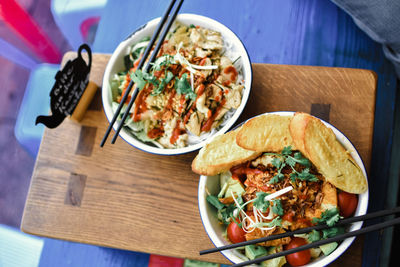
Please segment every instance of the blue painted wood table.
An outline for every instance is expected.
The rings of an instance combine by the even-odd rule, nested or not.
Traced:
[[[396,91],[396,79],[391,65],[384,57],[380,45],[374,42],[360,30],[356,26],[351,18],[329,1],[323,0],[286,1],[224,0],[216,1],[186,0],[180,13],[193,13],[207,16],[219,21],[229,27],[241,38],[249,53],[252,62],[263,63],[344,67],[374,70],[378,76],[378,83],[376,99],[373,150],[370,172],[370,198],[369,211],[379,210],[385,207],[390,166]],[[102,16],[93,48],[94,52],[107,53],[112,53],[121,40],[125,39],[129,34],[141,25],[154,18],[162,15],[168,3],[160,0],[137,1],[109,0]],[[360,241],[355,246],[359,248],[363,247],[362,266],[379,266],[381,262],[381,249],[387,245],[387,241],[383,240],[382,233],[373,233],[365,237],[363,245]],[[352,260],[351,256],[343,260],[339,259],[340,264],[361,266],[361,260]],[[45,246],[42,263],[50,262],[52,245]],[[129,253],[125,254],[117,250],[107,251],[113,257],[132,257]],[[75,257],[65,248],[62,256],[66,259]],[[348,253],[357,253],[352,246]],[[73,265],[86,265],[84,261]]]

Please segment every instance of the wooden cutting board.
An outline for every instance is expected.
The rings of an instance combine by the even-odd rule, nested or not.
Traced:
[[[101,149],[99,145],[108,125],[98,92],[82,121],[77,123],[67,119],[58,128],[45,130],[34,170],[21,225],[22,231],[37,235],[135,251],[224,263],[229,263],[221,254],[199,256],[199,251],[213,246],[203,228],[197,206],[197,196],[198,176],[191,171],[191,163],[197,152],[178,156],[158,156],[135,149],[120,138],[114,146],[108,143]],[[261,113],[273,111],[301,111],[310,113],[330,122],[347,136],[358,150],[368,171],[371,155],[375,100],[377,77],[372,71],[355,69],[303,66],[253,64],[253,83],[249,100],[239,122]],[[90,79],[101,86],[103,73],[110,56],[101,54],[94,54]],[[362,242],[358,238],[355,244],[333,265],[348,264],[361,265]],[[75,53],[70,52],[65,55],[63,61],[75,57]]]

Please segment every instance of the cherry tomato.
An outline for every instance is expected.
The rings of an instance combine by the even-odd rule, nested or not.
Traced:
[[[307,264],[310,260],[311,259],[311,255],[310,250],[304,250],[299,252],[298,252],[287,255],[286,254],[286,259],[288,263],[292,266],[299,266]],[[304,238],[294,237],[293,237],[288,245],[285,246],[285,250],[293,249],[294,248],[308,244],[307,243],[307,242]]]
[[[346,218],[347,217],[352,216],[355,211],[358,204],[358,199],[357,195],[342,191],[338,195],[338,203],[340,210],[340,215]]]
[[[235,223],[236,222],[232,222],[228,225],[227,232],[229,240],[233,243],[237,243],[246,241],[245,234],[244,230]]]

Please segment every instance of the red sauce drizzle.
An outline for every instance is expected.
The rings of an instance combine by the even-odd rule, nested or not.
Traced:
[[[150,84],[142,90],[141,90],[138,95],[135,101],[135,106],[133,115],[133,119],[135,122],[140,121],[141,117],[140,115],[147,110],[147,108],[145,100],[150,93],[154,85]]]
[[[181,95],[180,102],[178,110],[179,115],[182,114],[183,110],[184,102],[185,104],[186,99],[184,95]]]
[[[206,132],[211,130],[212,125],[215,119],[221,110],[223,106],[226,102],[226,99],[223,99],[220,103],[220,104],[212,116],[209,117],[200,130]]]
[[[176,142],[181,134],[185,133],[185,130],[181,129],[180,128],[180,120],[178,120],[175,128],[174,129],[170,138],[170,143],[173,144]]]
[[[149,138],[154,139],[158,137],[161,137],[164,133],[163,127],[159,127],[161,128],[154,128],[150,130],[147,134]]]
[[[234,66],[231,66],[233,65],[227,67],[222,71],[226,74],[231,74],[230,76],[230,80],[225,81],[223,84],[225,86],[227,86],[232,82],[236,81],[238,76],[238,73]]]

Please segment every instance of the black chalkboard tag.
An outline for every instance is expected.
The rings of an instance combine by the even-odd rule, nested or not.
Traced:
[[[86,44],[82,44],[78,50],[78,57],[73,60],[69,60],[65,65],[62,70],[58,71],[55,76],[55,83],[50,93],[50,106],[52,115],[48,116],[38,116],[36,119],[36,124],[41,123],[50,128],[54,128],[61,124],[65,117],[72,114],[78,103],[89,82],[89,76],[92,59],[92,55],[90,47]],[[86,50],[88,57],[88,63],[86,63],[82,56],[82,50]]]

